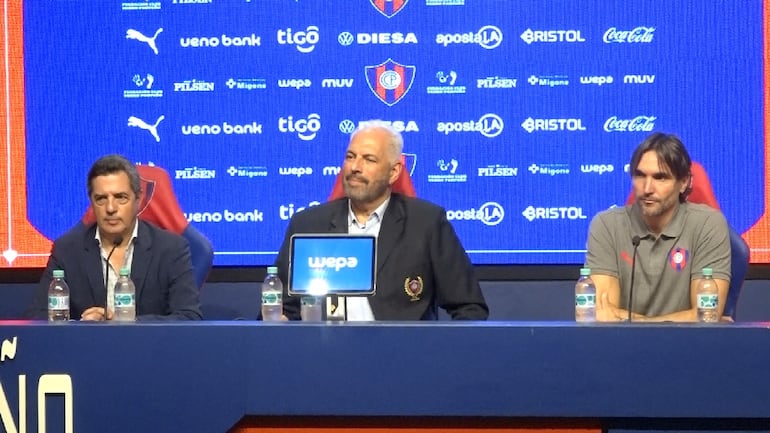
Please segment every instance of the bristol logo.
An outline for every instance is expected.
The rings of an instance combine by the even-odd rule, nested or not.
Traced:
[[[410,89],[414,79],[416,67],[397,63],[389,59],[381,64],[373,66],[366,66],[365,70],[367,83],[374,94],[384,103],[389,106],[392,106],[399,102],[402,98]]]
[[[372,5],[381,13],[388,18],[392,17],[402,10],[409,0],[369,0]]]

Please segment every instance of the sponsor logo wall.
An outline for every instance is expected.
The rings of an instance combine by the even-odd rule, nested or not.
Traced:
[[[763,212],[756,198],[764,186],[762,108],[762,18],[759,0],[727,1],[742,6],[726,8],[718,1],[685,8],[664,0],[654,0],[629,8],[609,7],[605,0],[561,2],[559,8],[543,1],[357,0],[340,5],[314,0],[210,1],[121,1],[110,5],[87,2],[29,2],[24,8],[27,138],[28,212],[31,223],[50,240],[72,227],[86,208],[85,176],[92,161],[106,153],[121,153],[139,163],[160,165],[169,171],[186,218],[212,240],[216,251],[215,265],[265,265],[273,262],[292,214],[324,202],[342,165],[348,135],[365,120],[378,118],[389,122],[404,135],[407,166],[419,196],[442,205],[475,264],[581,263],[590,218],[601,210],[624,203],[631,186],[627,165],[632,149],[651,132],[661,130],[680,134],[694,158],[707,167],[727,220],[742,232]]]

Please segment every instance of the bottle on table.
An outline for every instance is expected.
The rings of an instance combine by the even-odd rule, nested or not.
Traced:
[[[719,321],[718,312],[718,291],[717,286],[713,278],[713,272],[712,268],[703,268],[702,273],[702,278],[699,283],[696,292],[698,321],[701,322],[711,323]]]
[[[67,322],[70,318],[69,298],[70,290],[64,278],[64,270],[58,269],[53,270],[53,278],[49,284],[48,295],[48,322]]]
[[[589,268],[580,268],[580,277],[575,286],[575,318],[576,322],[594,322],[596,319],[595,311],[596,297],[596,288],[590,276],[591,272]]]
[[[322,314],[324,302],[324,297],[316,296],[304,296],[301,300],[301,317],[302,321],[322,321]]]
[[[136,317],[135,298],[135,286],[129,275],[130,271],[126,266],[120,269],[119,277],[114,288],[114,321],[135,321]]]
[[[282,319],[283,311],[282,297],[283,293],[283,285],[278,275],[278,268],[274,266],[267,267],[267,276],[262,284],[261,293],[261,311],[263,321],[279,321]]]

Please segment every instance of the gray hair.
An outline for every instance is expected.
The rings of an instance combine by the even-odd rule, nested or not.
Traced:
[[[387,152],[391,163],[395,163],[400,160],[403,149],[403,138],[401,134],[392,127],[390,123],[377,119],[373,120],[365,121],[359,123],[359,125],[349,138],[351,142],[357,134],[363,131],[376,130],[381,130],[387,133],[389,139],[387,143],[388,147]]]

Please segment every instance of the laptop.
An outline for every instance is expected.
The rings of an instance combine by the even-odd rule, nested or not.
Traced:
[[[346,296],[369,296],[374,294],[376,289],[376,249],[377,239],[374,235],[358,234],[303,234],[292,234],[290,244],[287,294],[294,296],[308,295],[313,296],[335,295]]]

